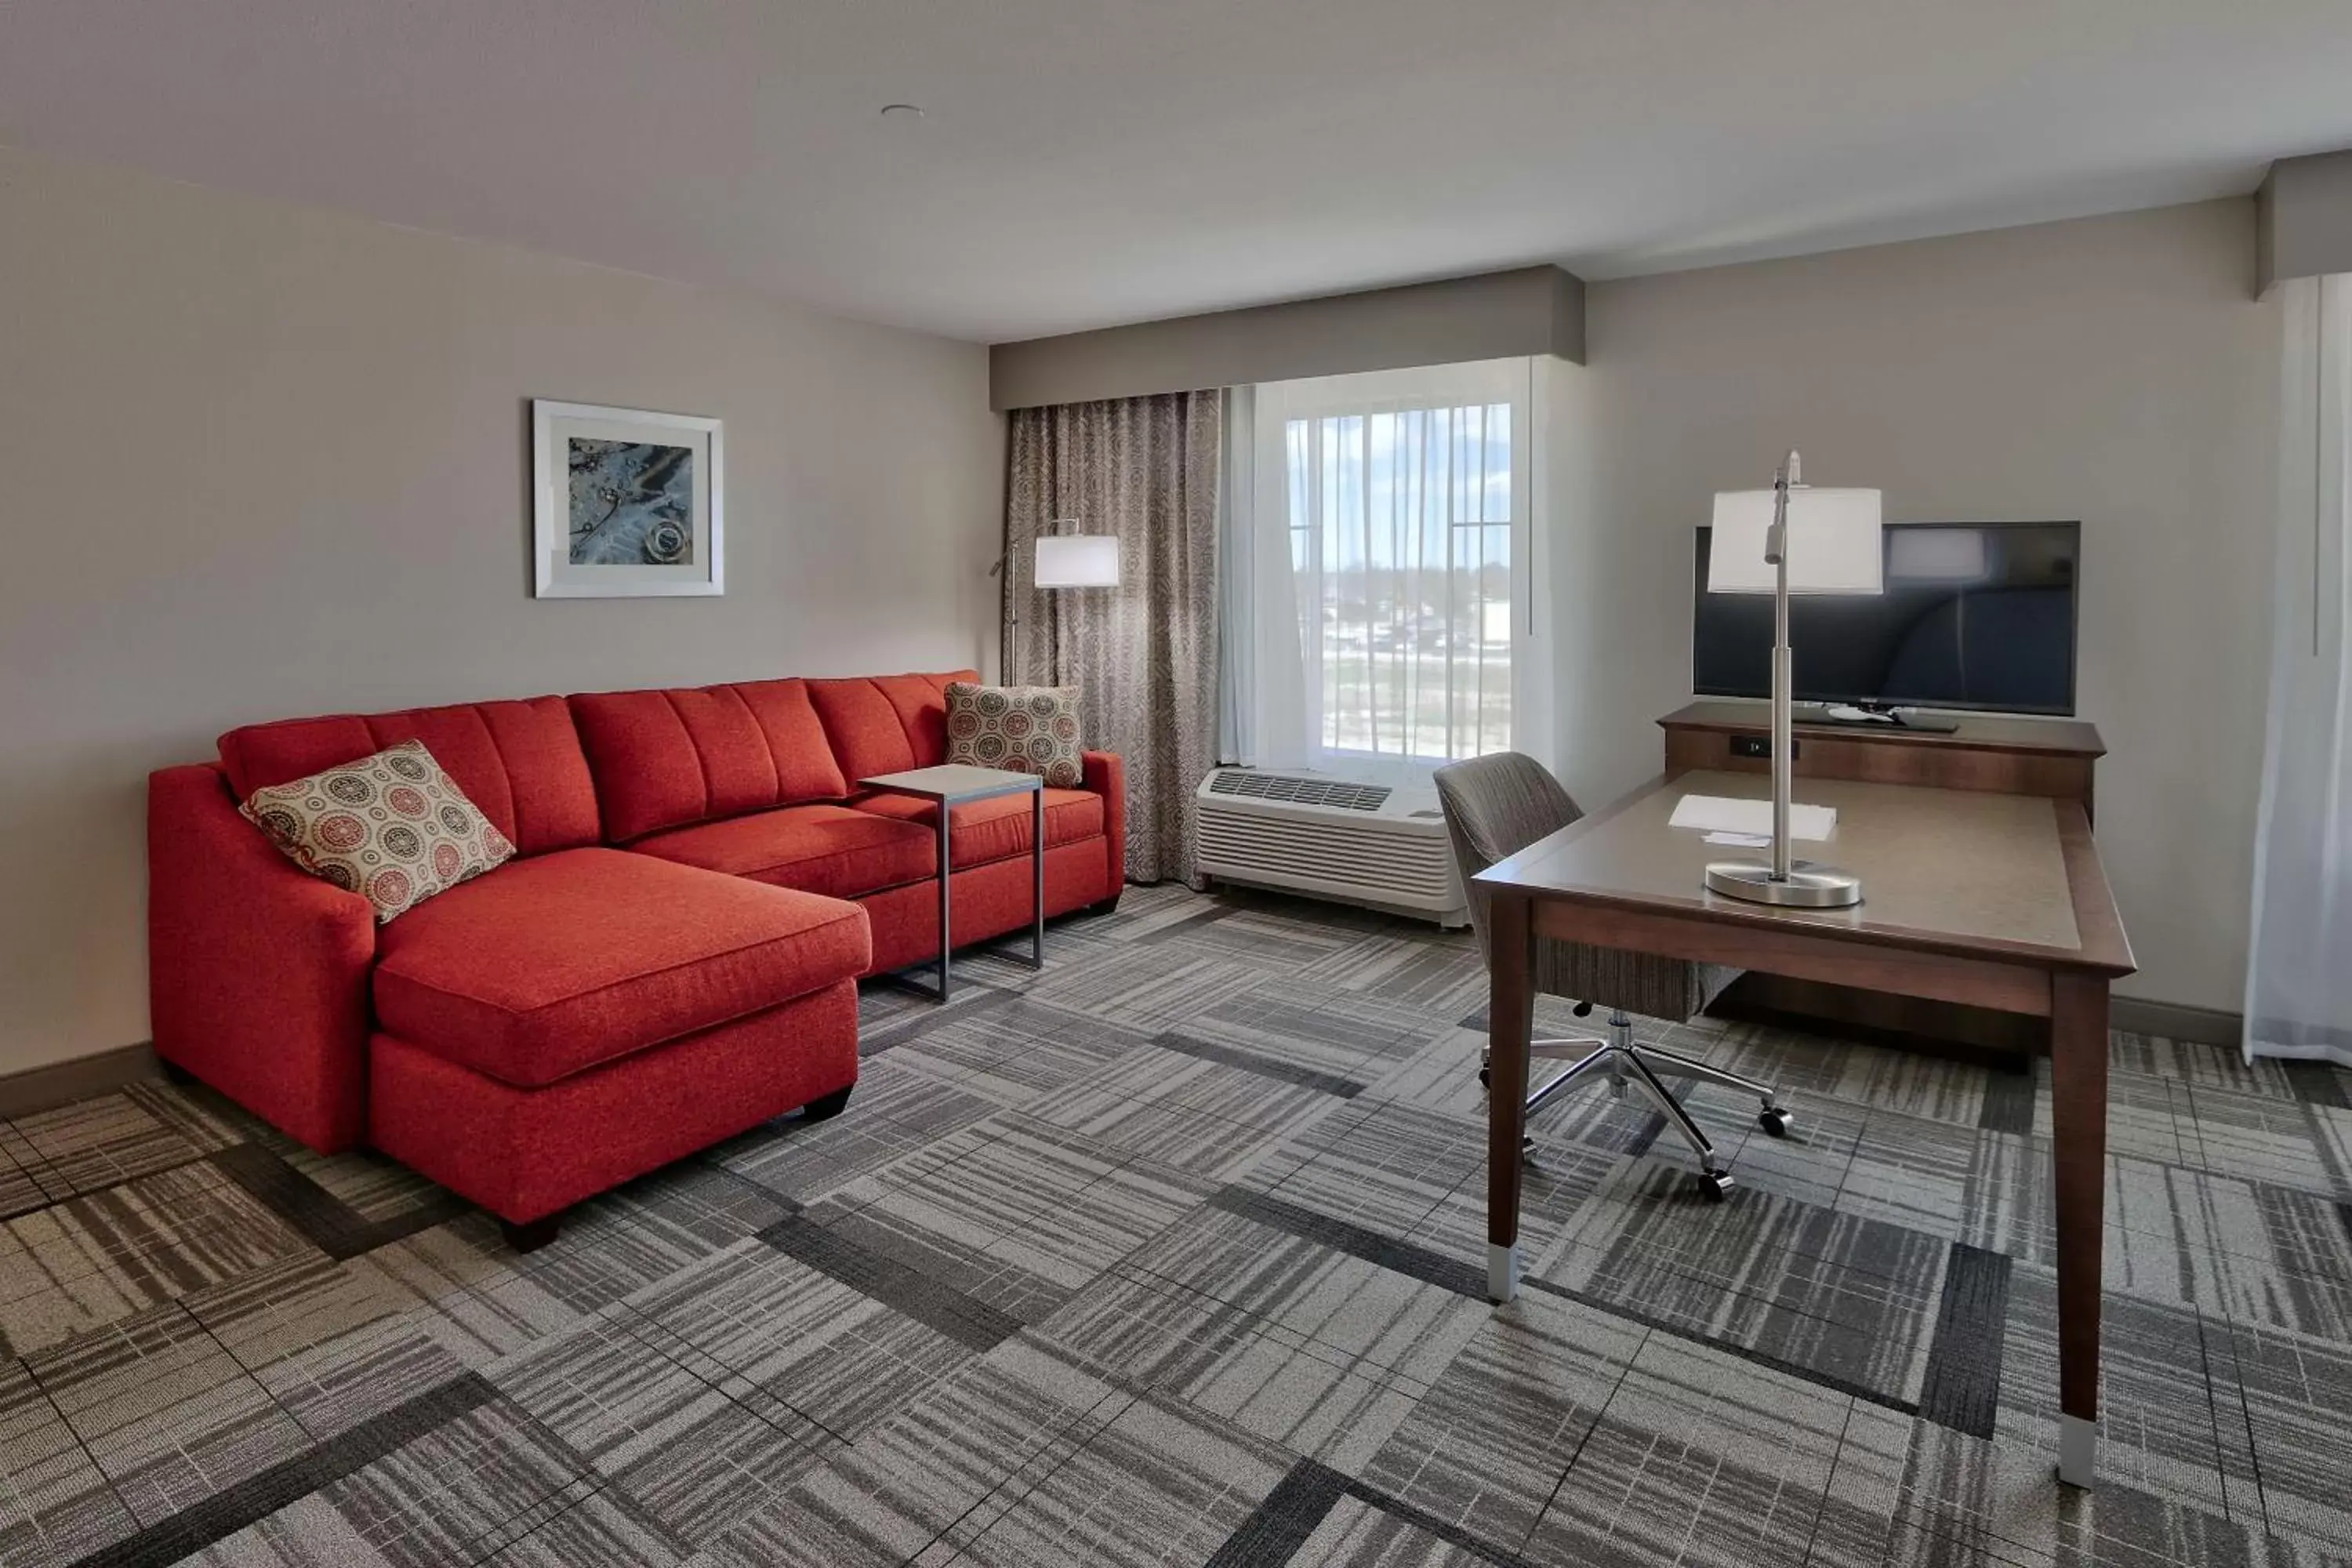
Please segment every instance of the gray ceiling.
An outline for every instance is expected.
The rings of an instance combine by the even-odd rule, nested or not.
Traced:
[[[0,0],[0,141],[688,280],[761,290],[856,316],[993,341],[1549,259],[1597,278],[2248,191],[2271,156],[2352,145],[2352,0]],[[877,116],[896,100],[929,110],[910,126]]]

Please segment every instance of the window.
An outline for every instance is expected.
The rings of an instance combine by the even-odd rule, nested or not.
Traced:
[[[1228,537],[1229,570],[1255,571],[1254,591],[1240,596],[1239,613],[1256,619],[1255,704],[1245,725],[1260,763],[1431,765],[1511,748],[1515,742],[1515,653],[1522,626],[1528,511],[1526,361],[1267,384],[1255,389],[1251,539]]]
[[[1309,690],[1317,696],[1321,746],[1328,751],[1444,761],[1507,749],[1510,743],[1512,452],[1510,404],[1479,403],[1386,408],[1288,418],[1284,448],[1286,514]]]

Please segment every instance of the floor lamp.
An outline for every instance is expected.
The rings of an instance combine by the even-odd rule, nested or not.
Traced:
[[[1118,586],[1120,581],[1118,542],[1116,536],[1040,532],[1031,545],[1030,591]],[[1002,570],[1009,574],[1008,626],[1013,655],[1010,685],[1025,684],[1025,664],[1019,628],[1025,597],[1017,581],[1018,550],[1000,558],[991,574]],[[1076,525],[1076,519],[1062,519],[1045,524],[1048,529]]]
[[[1792,595],[1878,595],[1884,591],[1881,491],[1863,489],[1813,489],[1801,482],[1800,455],[1791,449],[1769,490],[1721,492],[1715,495],[1707,590],[1712,593],[1771,593],[1775,597],[1771,699],[1772,824],[1770,861],[1742,858],[1714,861],[1705,868],[1705,885],[1712,892],[1759,903],[1811,908],[1843,908],[1862,901],[1861,879],[1830,866],[1792,859],[1790,826],[1793,766],[1790,600]]]

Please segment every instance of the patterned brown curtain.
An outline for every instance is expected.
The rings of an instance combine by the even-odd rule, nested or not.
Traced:
[[[1007,608],[1019,595],[1018,651],[1007,647],[1006,679],[1017,665],[1027,683],[1076,686],[1085,744],[1124,756],[1128,795],[1127,866],[1130,880],[1193,879],[1193,793],[1214,761],[1216,721],[1217,523],[1222,436],[1222,393],[1213,390],[1016,410],[1011,413],[1005,543],[1018,569],[1008,574]],[[1051,521],[1076,519],[1073,531],[1116,535],[1120,541],[1120,585],[1115,589],[1034,591],[1030,587],[1030,543]]]

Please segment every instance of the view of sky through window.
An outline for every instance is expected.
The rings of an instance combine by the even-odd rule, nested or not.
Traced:
[[[1322,744],[1337,751],[1440,761],[1484,754],[1510,745],[1512,409],[1507,402],[1449,406],[1390,408],[1287,420],[1286,428],[1288,519],[1309,692],[1319,692]]]

